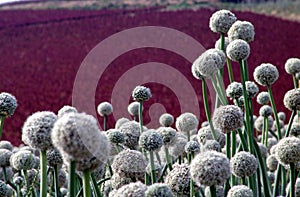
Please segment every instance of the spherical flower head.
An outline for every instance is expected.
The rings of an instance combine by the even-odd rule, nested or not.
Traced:
[[[278,161],[275,155],[273,154],[272,154],[268,156],[266,162],[266,164],[268,168],[270,171],[274,171],[276,170],[278,165]]]
[[[111,179],[111,184],[112,188],[116,189],[116,190],[125,185],[130,183],[132,181],[131,178],[124,177],[119,175],[118,173],[114,173]]]
[[[254,82],[250,81],[247,81],[245,82],[246,88],[247,97],[250,99],[253,99],[259,91],[258,87]]]
[[[6,197],[9,189],[5,182],[4,183],[1,179],[0,182],[0,197]]]
[[[187,144],[185,146],[185,152],[191,154],[199,153],[200,151],[200,144],[196,141],[192,141],[194,140],[187,142]]]
[[[24,182],[24,178],[23,177],[18,175],[19,176],[15,176],[13,179],[13,183],[19,186],[21,186]]]
[[[143,86],[136,86],[133,91],[132,94],[133,101],[134,100],[138,102],[141,102],[149,100],[152,96],[150,89]]]
[[[15,110],[17,107],[17,102],[16,98],[12,95],[8,93],[4,92],[3,92],[1,93],[0,94],[0,116],[4,116],[5,117],[13,115]]]
[[[251,22],[245,21],[240,21],[238,20],[232,25],[228,32],[228,35],[230,42],[237,39],[241,39],[249,43],[250,41],[251,43],[254,39],[255,31],[254,32],[254,27]]]
[[[221,50],[222,50],[221,47],[221,38],[219,38],[215,43],[215,48]],[[225,41],[224,46],[225,52],[226,50],[226,49],[228,45],[230,42],[229,43],[229,38],[227,37],[225,37]]]
[[[269,105],[265,105],[261,107],[259,111],[259,115],[263,117],[267,117],[272,115],[273,111],[271,107]]]
[[[84,156],[86,157],[82,158],[75,158],[75,159],[71,156],[67,154],[63,153],[62,154],[62,155],[64,162],[66,166],[70,166],[69,165],[72,160],[76,162],[76,170],[80,172],[82,172],[88,169],[92,171],[94,170],[105,163],[107,161],[105,160],[104,162],[103,158],[99,157],[99,159],[92,154],[90,153]]]
[[[243,95],[243,91],[242,84],[238,82],[231,82],[233,83],[229,84],[226,90],[226,94],[229,98],[236,99],[237,99]]]
[[[192,71],[195,75],[196,74],[198,73],[193,72],[193,66],[198,71],[200,76],[198,77],[202,76],[202,78],[210,78],[221,68],[223,68],[224,64],[224,62],[221,56],[217,53],[213,51],[209,50],[207,50],[198,57],[194,62],[192,66]]]
[[[195,129],[197,129],[199,122],[197,118],[194,114],[187,112],[182,114],[178,117],[177,117],[175,125],[178,131],[185,132],[189,132]]]
[[[288,74],[295,75],[295,74],[300,72],[300,59],[298,58],[291,58],[287,60],[285,64],[285,69]]]
[[[150,129],[142,133],[139,139],[139,146],[144,149],[148,151],[156,151],[160,149],[162,147],[163,143],[163,139],[160,133],[157,131],[153,129]]]
[[[253,192],[250,188],[244,185],[235,185],[237,186],[233,186],[228,192],[227,197],[254,197]]]
[[[66,154],[70,160],[77,159],[75,160],[84,159],[90,159],[90,155],[94,155],[99,160],[105,163],[110,153],[110,144],[107,138],[104,133],[99,130],[96,119],[92,116],[84,113],[69,113],[58,119],[53,128],[51,136],[54,145],[62,154]]]
[[[215,126],[224,132],[230,132],[240,128],[243,126],[243,114],[240,108],[236,106],[232,105],[227,105],[225,106],[221,106],[215,110],[214,114],[213,115],[213,122]]]
[[[256,158],[255,157],[255,156],[248,152],[243,151],[236,153],[232,158],[230,162],[233,174],[238,177],[246,177],[250,176],[255,173],[258,167],[258,163]]]
[[[245,41],[240,39],[238,39],[229,43],[229,44],[226,49],[226,53],[228,57],[229,58],[233,61],[238,62],[242,60],[244,60],[248,58],[250,54],[250,48],[249,44]]]
[[[264,63],[259,66],[255,68],[254,73],[253,73],[255,81],[259,84],[263,86],[265,86],[272,85],[279,77],[279,73],[276,67],[273,65],[269,63]]]
[[[110,129],[109,131],[108,129],[108,133],[107,136],[110,142],[116,144],[120,144],[124,142],[125,140],[125,134],[124,134],[120,131],[116,129]]]
[[[171,127],[160,127],[157,131],[160,133],[163,139],[164,146],[165,145],[169,145],[175,137],[177,132],[176,130]]]
[[[157,178],[158,178],[160,177],[162,173],[162,169],[163,169],[161,165],[157,162],[155,160],[154,165],[154,170]],[[151,175],[152,170],[151,167],[151,163],[149,162],[146,168],[146,173],[149,175]]]
[[[260,92],[257,96],[257,102],[262,105],[267,105],[270,101],[270,97],[268,92]]]
[[[228,10],[220,10],[216,12],[210,17],[209,26],[212,31],[218,33],[227,33],[230,28],[234,23],[237,19],[235,15],[231,12]]]
[[[283,121],[285,121],[286,117],[286,116],[285,112],[279,112],[278,114],[278,118]]]
[[[300,123],[296,122],[294,122],[291,127],[290,134],[290,136],[293,136],[298,137],[300,134]]]
[[[39,149],[43,151],[53,147],[51,138],[51,134],[53,126],[57,119],[57,116],[52,112],[47,111],[43,111],[41,112],[37,112],[28,117],[23,126],[22,131],[22,141],[26,144],[33,148]]]
[[[237,99],[237,104],[239,107],[243,107],[245,103],[245,101],[244,96],[242,96]]]
[[[5,168],[6,172],[7,180],[11,180],[14,176],[15,172],[16,171],[11,168],[13,167],[7,167]],[[0,180],[5,180],[4,175],[4,173],[3,168],[0,168]]]
[[[136,101],[134,102],[133,102],[129,104],[127,109],[129,114],[132,116],[138,116],[139,114],[139,109],[140,103]]]
[[[114,159],[112,166],[113,171],[123,177],[133,178],[142,177],[143,177],[146,170],[147,165],[147,161],[143,154],[141,152],[127,149],[120,152]]]
[[[175,138],[174,138],[172,143],[171,146],[167,147],[169,148],[169,154],[175,158],[176,158],[183,155],[185,152],[185,145],[186,145],[188,141],[186,137],[179,134],[177,134]]]
[[[128,122],[130,122],[130,120],[126,118],[122,117],[123,118],[118,119],[115,124],[115,128],[118,129],[125,123]]]
[[[191,179],[189,166],[186,164],[180,164],[180,165],[176,163],[176,164],[173,165],[173,169],[168,173],[165,179],[165,183],[169,186],[174,194],[178,196],[179,195],[188,195],[190,192],[190,179]]]
[[[209,126],[205,126],[207,127],[200,128],[197,135],[197,139],[201,145],[203,145],[205,144],[207,140],[212,140],[214,139],[212,133],[212,132]],[[226,140],[225,136],[219,129],[215,128],[215,130],[217,137],[217,141],[218,141],[220,146],[223,147],[225,146]]]
[[[193,77],[199,80],[203,80],[205,77],[200,74],[200,71],[199,73],[197,66],[198,68],[199,58],[195,60],[191,67],[191,70]]]
[[[145,197],[145,193],[147,189],[147,186],[140,182],[134,182],[136,183],[131,183],[127,185],[122,186],[122,187],[117,190],[114,196],[116,197],[131,196],[141,197]]]
[[[18,151],[18,152],[13,154],[10,159],[10,163],[13,168],[17,170],[28,170],[33,168],[35,164],[35,160],[34,156],[30,151],[22,150],[23,151]]]
[[[221,61],[221,63],[217,65],[220,67],[218,67],[219,69],[223,68],[226,61],[226,54],[220,49],[214,48],[210,48],[212,49],[209,49],[205,52],[207,53],[211,53],[215,54],[215,55],[220,57]]]
[[[283,101],[286,108],[292,111],[295,110],[300,110],[300,89],[299,88],[290,90],[288,92],[287,91],[284,97],[284,101]]]
[[[12,152],[6,149],[0,149],[0,166],[2,167],[6,167],[10,166],[10,159],[13,154]]]
[[[224,154],[216,152],[217,151],[208,151],[198,154],[192,161],[190,167],[190,171],[192,179],[199,185],[209,186],[216,185],[220,185],[224,184],[226,180],[230,177],[231,174],[230,169],[230,163],[228,158]]]
[[[277,159],[280,163],[285,164],[296,163],[300,161],[300,139],[295,137],[288,137],[281,139],[276,146],[276,149],[275,154]]]
[[[6,149],[12,151],[13,149],[13,144],[12,146],[11,142],[3,140],[1,141],[0,142],[0,149]]]
[[[100,116],[106,116],[110,115],[113,111],[113,106],[108,102],[104,102],[100,103],[97,107],[97,111]]]
[[[223,186],[216,186],[216,197],[224,197],[224,190]],[[210,188],[208,187],[206,187],[205,190],[205,197],[210,197],[211,196],[210,192]]]
[[[47,150],[46,154],[48,165],[52,167],[57,166],[55,165],[61,166],[63,164],[63,160],[62,156],[58,150],[54,148],[52,149]]]
[[[268,154],[268,149],[265,145],[261,143],[257,143],[260,149],[261,155],[263,158],[267,158]],[[269,134],[270,136],[272,135],[270,134]],[[271,139],[270,137],[269,139]]]
[[[170,188],[167,184],[161,183],[156,183],[148,187],[148,189],[146,191],[145,196],[148,197],[173,197],[173,194]]]
[[[220,152],[221,151],[221,147],[218,141],[214,140],[207,140],[205,144],[202,146],[201,147],[201,152],[212,151]]]
[[[66,105],[64,106],[59,110],[57,114],[58,118],[62,117],[64,114],[71,113],[76,113],[78,112],[76,108],[72,106]]]
[[[135,121],[125,122],[119,129],[121,133],[122,132],[125,136],[124,140],[125,140],[123,144],[129,148],[131,149],[135,149],[138,144],[139,139],[140,135],[140,130],[139,123],[138,123]]]
[[[159,119],[159,122],[161,126],[166,127],[170,127],[174,122],[174,118],[171,114],[165,113],[161,115]]]

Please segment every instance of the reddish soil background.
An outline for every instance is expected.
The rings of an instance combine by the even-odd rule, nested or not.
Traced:
[[[78,11],[62,10],[28,11],[0,11],[0,91],[13,93],[18,100],[18,107],[14,115],[5,121],[3,139],[10,139],[15,145],[21,143],[21,129],[26,117],[37,111],[48,110],[56,112],[64,105],[72,105],[72,89],[77,71],[82,61],[93,47],[106,38],[116,33],[129,28],[143,26],[162,26],[176,29],[189,35],[198,41],[206,48],[212,48],[218,35],[210,31],[208,26],[209,18],[214,11],[209,9],[176,11],[165,11],[153,8],[154,9],[126,10]],[[280,77],[273,87],[278,110],[287,112],[283,105],[282,100],[286,91],[293,87],[292,78],[284,72],[284,62],[291,57],[299,57],[300,45],[299,33],[300,29],[299,23],[246,12],[234,12],[240,20],[248,20],[254,24],[256,33],[255,40],[251,45],[251,54],[248,61],[249,65],[250,78],[254,80],[252,74],[255,67],[266,62],[276,65],[280,73]],[[198,94],[199,105],[203,107],[199,82],[193,78],[190,69],[191,64],[184,58],[166,50],[146,48],[127,52],[113,61],[100,78],[95,99],[95,111],[97,104],[103,101],[110,101],[112,90],[118,78],[127,70],[136,65],[147,62],[159,62],[171,65],[188,78]],[[154,97],[145,104],[145,124],[149,119],[148,111],[150,105],[158,102],[164,105],[167,111],[177,117],[180,112],[180,107],[175,94],[167,87],[157,84],[147,84],[151,89]],[[238,65],[233,64],[236,80],[240,81]],[[109,117],[109,127],[113,126],[115,121],[112,117]],[[205,120],[204,111],[201,109],[200,122]],[[225,72],[225,83],[228,83],[228,78]],[[130,102],[130,94],[124,97]],[[259,107],[255,103],[256,113]],[[100,124],[103,120],[98,117]],[[165,99],[164,95],[168,95],[168,99]],[[265,90],[261,86],[259,90]]]

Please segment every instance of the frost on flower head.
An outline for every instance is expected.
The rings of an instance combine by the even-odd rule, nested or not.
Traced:
[[[182,114],[176,119],[176,127],[178,131],[187,132],[191,131],[195,129],[197,129],[199,122],[197,118],[194,114],[187,112]]]
[[[152,96],[150,89],[146,87],[142,86],[136,86],[133,91],[132,94],[133,101],[134,100],[138,102],[141,102],[149,100]]]
[[[51,134],[53,126],[57,119],[57,116],[52,112],[47,111],[43,111],[41,112],[37,112],[28,117],[23,126],[22,131],[22,141],[26,144],[33,148],[36,148],[42,150],[46,150],[53,147],[51,138]]]
[[[33,168],[35,164],[35,161],[34,156],[30,151],[22,150],[13,154],[10,159],[10,163],[13,168],[17,170],[28,170]]]
[[[295,110],[300,110],[300,89],[298,88],[296,89],[289,90],[288,93],[287,91],[284,97],[284,106],[288,109],[292,111]]]
[[[229,132],[233,131],[242,127],[243,123],[243,114],[240,108],[236,106],[232,105],[229,105],[225,106],[221,106],[215,110],[214,114],[213,115],[213,122],[215,126],[224,132]]]
[[[244,40],[249,43],[250,42],[254,40],[255,30],[254,32],[254,27],[251,22],[245,21],[240,21],[238,20],[232,25],[228,32],[228,36],[231,43],[233,40],[240,39]]]
[[[259,91],[259,88],[258,87],[254,82],[250,81],[246,81],[245,83],[246,87],[246,91],[248,99],[253,99]]]
[[[235,21],[236,21],[236,17],[233,13],[228,10],[220,10],[216,12],[210,17],[209,26],[212,31],[218,33],[227,33],[230,28]]]
[[[160,149],[162,147],[163,143],[163,139],[160,133],[157,131],[153,129],[150,129],[142,133],[139,139],[139,146],[144,149],[148,151],[156,151]]]
[[[15,97],[11,94],[5,92],[1,92],[3,93],[0,93],[0,116],[4,116],[5,117],[13,115],[15,110],[17,107],[17,101]]]
[[[265,117],[271,116],[273,112],[271,107],[269,105],[265,105],[261,107],[259,111],[259,115]]]
[[[254,156],[248,152],[242,151],[237,153],[236,153],[230,162],[231,164],[232,172],[235,176],[240,177],[245,177],[250,176],[255,173],[258,167],[258,162]]]
[[[295,74],[300,72],[300,59],[298,58],[291,58],[287,60],[285,64],[285,69],[288,74],[295,75]]]
[[[138,143],[140,135],[140,130],[139,123],[138,123],[135,121],[130,121],[125,123],[119,128],[120,132],[124,134],[124,142],[123,144],[129,148],[134,149],[138,146]]]
[[[229,43],[228,47],[227,45],[226,53],[227,55],[232,61],[239,62],[239,61],[247,59],[250,54],[250,48],[249,44],[245,41],[240,39],[237,39]]]
[[[190,166],[190,171],[192,179],[199,185],[209,186],[216,185],[220,185],[224,184],[226,180],[230,177],[231,174],[230,169],[230,163],[228,158],[224,154],[216,152],[217,151],[209,151],[198,154],[193,160]]]
[[[267,105],[270,101],[270,97],[268,92],[263,92],[265,91],[261,92],[257,95],[257,102],[262,105]]]
[[[113,111],[113,106],[108,102],[104,102],[100,103],[97,107],[97,111],[100,116],[105,116],[110,115]]]
[[[163,139],[164,146],[165,145],[170,145],[168,144],[172,143],[173,140],[176,136],[177,131],[171,127],[160,127],[157,131],[160,133]]]
[[[226,90],[226,94],[229,98],[236,99],[237,99],[243,95],[243,93],[242,84],[238,82],[233,82],[229,84]]]
[[[296,163],[300,161],[300,139],[296,137],[288,137],[281,139],[276,146],[276,148],[275,153],[276,157],[281,164],[285,164]]]
[[[259,66],[255,68],[254,73],[253,73],[255,81],[259,84],[263,86],[266,86],[271,85],[278,79],[279,75],[277,68],[273,65],[269,63],[264,63]]]

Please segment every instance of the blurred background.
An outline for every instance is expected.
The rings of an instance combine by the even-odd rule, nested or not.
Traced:
[[[117,33],[134,27],[153,26],[165,27],[177,30],[186,34],[197,41],[206,49],[213,48],[219,35],[211,31],[208,25],[210,16],[218,9],[229,9],[236,14],[238,20],[246,20],[252,22],[256,31],[255,40],[251,44],[251,53],[248,61],[251,81],[253,79],[252,72],[259,64],[268,62],[276,65],[280,73],[280,79],[273,85],[276,102],[279,110],[289,113],[284,107],[282,101],[285,92],[293,87],[292,77],[286,74],[284,70],[284,64],[287,59],[293,57],[300,57],[300,41],[299,37],[300,29],[300,0],[294,0],[227,0],[213,0],[209,1],[199,0],[131,0],[75,1],[40,1],[36,0],[18,1],[0,0],[0,91],[12,93],[18,100],[18,107],[14,116],[7,118],[4,127],[3,139],[10,139],[15,145],[21,143],[21,128],[27,116],[37,111],[49,110],[56,112],[64,105],[72,105],[72,94],[77,72],[81,64],[93,48],[107,38]],[[200,82],[194,79],[190,71],[191,62],[174,52],[158,48],[144,47],[128,51],[115,59],[110,63],[99,78],[95,94],[94,112],[99,103],[105,101],[111,102],[114,88],[119,79],[123,77],[121,82],[126,86],[126,76],[122,75],[137,65],[149,62],[158,62],[166,64],[176,69],[187,79],[198,96],[191,99],[191,103],[196,100],[200,107],[200,113],[196,114],[202,122],[206,120],[203,108],[202,97]],[[144,107],[145,125],[158,126],[158,116],[165,111],[177,117],[182,113],[180,106],[180,99],[174,90],[164,84],[154,83],[149,79],[149,83],[141,84],[150,87],[153,95],[152,99],[145,103]],[[119,95],[130,104],[131,100],[131,95],[121,91]],[[234,72],[236,81],[240,81],[238,65],[233,64]],[[110,116],[108,127],[114,127],[115,116]],[[224,77],[225,86],[229,83],[226,71]],[[259,106],[255,105],[257,115]],[[102,118],[98,117],[101,126]],[[191,110],[196,107],[191,104]],[[266,90],[261,86],[259,90]],[[82,91],[83,98],[86,92]],[[166,71],[165,75],[171,74]],[[125,107],[121,110],[127,111]]]

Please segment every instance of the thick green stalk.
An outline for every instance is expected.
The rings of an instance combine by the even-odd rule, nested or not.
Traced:
[[[216,197],[216,187],[217,186],[214,185],[210,186],[210,197]]]
[[[294,163],[290,163],[290,196],[288,197],[295,197],[295,183],[296,179],[295,172],[295,165]]]
[[[230,149],[231,143],[230,136],[230,132],[226,133],[226,155],[229,160],[231,157],[231,151],[230,153],[231,147]]]
[[[230,154],[231,158],[234,157],[234,156],[236,152],[236,131],[233,131],[231,134],[231,156]],[[232,173],[231,178],[231,186],[234,186],[236,182],[236,178]]]
[[[149,151],[150,157],[151,172],[151,180],[152,184],[156,183],[156,175],[154,161],[154,156],[153,151]]]
[[[276,197],[279,193],[279,184],[281,177],[281,170],[282,166],[279,164],[278,164],[276,172],[275,180],[274,182],[273,193],[272,197]]]
[[[53,172],[54,178],[54,185],[55,193],[55,197],[59,197],[60,196],[59,193],[60,192],[58,178],[58,167],[56,164],[54,167],[54,174]]]
[[[40,174],[41,172],[40,178],[41,176],[40,181],[41,179],[40,186],[40,197],[47,197],[47,163],[46,150],[41,150],[40,153]]]
[[[226,99],[223,98],[223,95],[220,89],[219,88],[217,83],[215,79],[213,78],[215,77],[211,77],[212,84],[214,88],[215,92],[216,90],[218,100],[220,101],[222,105],[226,105],[227,104]],[[215,107],[219,107],[217,105],[217,103]]]
[[[268,91],[270,98],[270,100],[272,108],[276,123],[276,126],[278,138],[279,140],[281,139],[281,135],[280,126],[279,120],[277,112],[277,110],[274,99],[270,85],[267,85]]]
[[[104,115],[103,118],[103,122],[104,126],[103,124],[104,128],[104,131],[108,130],[107,129],[107,115]]]
[[[292,114],[289,121],[287,129],[285,135],[285,137],[288,137],[290,133],[290,130],[293,123],[294,118],[296,115],[297,111],[295,108],[292,112]]]
[[[221,50],[225,53],[226,52],[225,49],[225,34],[224,33],[220,33],[220,40],[221,38],[220,46]]]
[[[166,157],[167,165],[170,171],[172,170],[172,163],[170,159],[170,155],[169,154],[168,149],[165,145],[164,147],[165,155]]]
[[[91,197],[91,193],[90,182],[90,170],[88,169],[84,171],[83,174],[83,191],[84,197]]]
[[[254,154],[254,150],[253,143],[254,139],[253,138],[253,133],[251,129],[250,115],[250,111],[248,99],[246,88],[245,81],[246,83],[246,80],[244,74],[243,64],[241,60],[240,63],[240,71],[242,80],[243,94],[245,102],[245,108],[246,122],[247,134],[247,138],[250,150],[250,153]]]
[[[4,181],[6,184],[8,181],[6,170],[6,168],[4,165],[2,168]]]
[[[0,119],[1,123],[0,121],[0,141],[2,137],[2,135],[4,124],[5,116],[1,116]]]
[[[248,145],[246,140],[243,134],[241,129],[238,129],[238,132],[242,145],[244,151],[249,151]]]
[[[231,83],[234,82],[234,78],[233,71],[231,63],[231,61],[227,56],[226,58],[228,71],[230,84]]]
[[[263,144],[267,147],[268,137],[269,128],[268,127],[268,117],[264,117],[263,131],[262,140]]]
[[[202,82],[202,92],[204,104],[205,111],[206,117],[208,121],[210,128],[212,132],[212,134],[215,140],[217,140],[217,136],[213,125],[212,123],[210,109],[209,110],[209,105],[207,95],[207,87],[205,79],[203,79]]]
[[[76,162],[74,161],[70,161],[69,168],[69,172],[68,176],[69,174],[68,185],[69,197],[73,197],[76,196],[75,193],[75,183],[76,173],[75,175]]]
[[[249,77],[248,66],[247,59],[246,59],[242,61],[242,64],[244,73],[245,81],[249,81]]]
[[[225,89],[222,76],[219,72],[216,74],[217,83],[223,98],[226,104],[228,104],[228,102]]]
[[[139,103],[139,116],[140,130],[140,134],[144,133],[143,132],[143,116],[142,115],[143,103],[141,100]]]
[[[93,186],[96,196],[97,197],[103,197],[103,196],[97,184],[97,182],[94,174],[93,171],[91,174],[91,178]]]
[[[295,73],[293,76],[293,80],[294,88],[297,89],[298,87],[297,79],[296,78]]]

